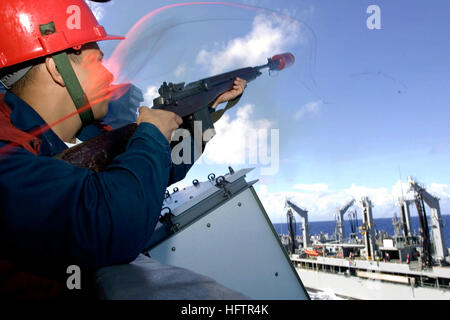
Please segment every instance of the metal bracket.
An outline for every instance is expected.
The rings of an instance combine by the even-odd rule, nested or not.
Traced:
[[[232,193],[231,192],[227,187],[228,181],[227,182],[224,176],[220,176],[216,178],[216,182],[215,186],[222,189],[224,192],[224,198],[225,196],[228,200],[229,199],[232,197]]]
[[[178,232],[179,230],[179,224],[177,223],[173,223],[172,218],[174,216],[172,213],[170,208],[168,207],[166,207],[162,209],[167,209],[168,211],[166,214],[162,215],[160,215],[159,221],[167,227],[167,229],[174,233]]]

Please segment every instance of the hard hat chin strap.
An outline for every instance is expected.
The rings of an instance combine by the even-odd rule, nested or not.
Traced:
[[[72,66],[69,60],[69,58],[66,52],[62,52],[56,54],[52,56],[57,68],[63,79],[66,87],[72,99],[79,114],[83,126],[93,123],[95,119],[90,105],[86,95],[84,92]]]

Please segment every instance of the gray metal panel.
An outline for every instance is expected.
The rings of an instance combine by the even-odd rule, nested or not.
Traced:
[[[151,256],[163,263],[182,267],[209,276],[225,286],[242,293],[254,299],[308,299],[309,297],[282,246],[264,210],[252,188],[247,188],[208,214],[201,217],[194,223],[155,246],[150,252]]]
[[[161,214],[167,214],[167,209],[170,209],[170,221],[158,222],[158,223],[145,250],[149,250],[174,233],[188,226],[202,216],[206,214],[243,190],[248,188],[257,181],[245,182],[245,174],[253,169],[242,169],[237,172],[223,176],[226,185],[216,184],[219,178],[204,182],[199,182],[195,185],[173,193],[164,200],[163,207]]]
[[[221,189],[216,186],[216,181],[212,180],[199,182],[197,185],[187,187],[171,194],[170,197],[166,198],[163,203],[163,207],[169,207],[172,213],[176,216],[184,212],[188,209],[193,207],[211,196]],[[247,173],[253,170],[253,168],[245,168],[231,174],[228,173],[223,176],[229,184],[235,184],[240,179],[244,180],[244,186],[248,184],[252,184],[255,182],[245,183],[244,179]]]

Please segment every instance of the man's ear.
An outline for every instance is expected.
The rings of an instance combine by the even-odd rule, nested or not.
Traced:
[[[54,82],[55,82],[60,85],[60,86],[65,87],[65,83],[61,75],[58,70],[54,61],[52,57],[46,57],[45,61],[45,65],[48,72],[52,78]]]

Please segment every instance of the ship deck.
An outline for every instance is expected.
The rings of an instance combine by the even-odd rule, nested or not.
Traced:
[[[295,263],[296,265],[301,263],[318,265],[349,269],[360,270],[382,273],[397,274],[407,276],[425,277],[446,279],[450,280],[450,267],[446,266],[435,266],[431,268],[422,270],[417,262],[412,262],[409,264],[392,261],[391,262],[375,261],[355,259],[336,258],[326,257],[304,258],[300,258],[299,255],[293,254],[291,257],[291,261]]]

